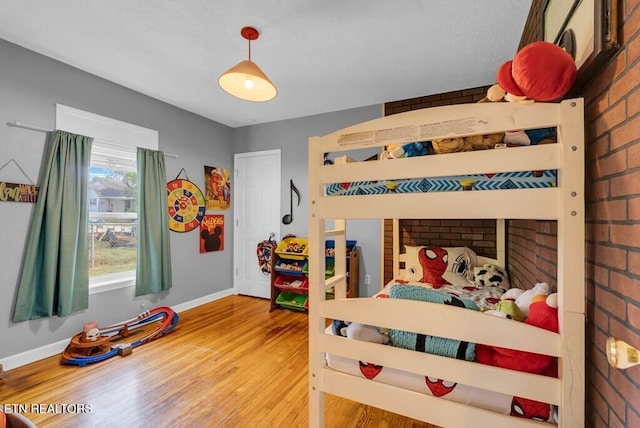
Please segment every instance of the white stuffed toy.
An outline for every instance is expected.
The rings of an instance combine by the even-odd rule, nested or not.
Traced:
[[[361,340],[375,343],[388,344],[390,339],[388,335],[383,329],[373,326],[345,321],[333,320],[332,327],[333,334],[342,336],[357,340]]]
[[[505,289],[509,288],[508,276],[505,270],[499,267],[489,263],[487,263],[482,266],[474,267],[472,280],[476,287],[487,287],[491,286],[498,287]]]
[[[351,323],[347,326],[346,333],[347,337],[353,339],[360,340],[377,343],[386,344],[390,341],[388,334],[383,333],[381,328],[376,327],[359,323]]]
[[[526,290],[519,295],[516,299],[516,304],[521,310],[526,320],[529,313],[529,306],[534,297],[538,295],[551,295],[551,287],[547,283],[541,282],[543,283],[536,283],[532,289]]]

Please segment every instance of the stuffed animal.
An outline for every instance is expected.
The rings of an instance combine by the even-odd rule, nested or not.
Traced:
[[[478,103],[489,102],[498,102],[503,101],[506,94],[505,90],[498,84],[494,84],[494,85],[490,87],[487,91],[487,95],[482,99]]]
[[[551,375],[555,372],[556,368],[553,357],[545,355],[499,347],[480,344],[476,344],[476,361],[481,363],[503,368],[538,374],[544,374]],[[554,293],[548,296],[540,295],[533,298],[529,308],[529,315],[524,322],[527,324],[539,327],[557,333],[559,330],[557,300],[557,294]]]
[[[476,287],[485,287],[489,286],[500,287],[506,290],[509,286],[509,283],[507,274],[505,270],[499,267],[489,263],[474,267],[472,280]]]
[[[334,335],[338,335],[357,340],[361,340],[376,343],[387,344],[389,341],[389,336],[380,328],[359,323],[347,322],[349,321],[332,320],[332,331]]]
[[[498,303],[497,310],[503,313],[507,314],[507,318],[512,319],[516,321],[524,321],[524,316],[514,300],[506,298],[502,298],[500,302]]]
[[[577,79],[577,68],[572,56],[559,46],[549,42],[539,41],[527,45],[518,52],[512,60],[504,63],[497,71],[496,79],[499,86],[506,92],[505,99],[512,102],[531,102],[536,101],[545,102],[558,100],[569,92]]]
[[[477,135],[462,137],[439,139],[435,139],[431,142],[434,153],[438,154],[490,149],[503,142],[504,133],[496,133],[485,135]],[[487,96],[480,100],[478,103],[491,102],[498,102],[504,99],[505,91],[497,84],[491,87],[487,92]]]
[[[428,155],[431,150],[431,141],[426,141],[424,142],[413,142],[404,144],[399,146],[397,145],[389,145],[386,150],[382,154],[382,159],[393,159],[405,157],[412,157]]]
[[[500,301],[496,305],[495,309],[491,309],[484,312],[487,314],[497,316],[504,318],[511,319],[518,321],[523,321],[524,317],[520,309],[517,305],[513,299],[507,299],[503,296]]]
[[[428,142],[414,142],[405,144],[401,147],[405,157],[413,157],[427,155],[429,147],[430,147],[431,143],[427,141]]]
[[[512,131],[506,131],[503,142],[509,145],[514,145],[518,146],[527,145],[535,145],[548,143],[552,143],[556,141],[556,128],[541,128],[539,129]]]
[[[485,311],[486,314],[497,316],[504,318],[512,319],[518,321],[523,321],[525,317],[520,307],[516,303],[516,299],[525,291],[517,288],[513,288],[508,290],[501,296],[500,301],[496,304],[495,308]]]
[[[550,286],[546,283],[542,282],[543,283],[536,283],[533,288],[525,291],[518,296],[515,301],[518,306],[521,310],[526,320],[529,314],[530,305],[534,297],[540,295],[548,296],[551,292]]]
[[[493,133],[495,134],[481,135],[474,135],[470,136],[440,139],[434,139],[432,142],[433,149],[436,154],[460,152],[489,149],[494,147],[497,143],[501,143],[505,133]]]

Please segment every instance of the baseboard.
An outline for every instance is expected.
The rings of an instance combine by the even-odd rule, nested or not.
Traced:
[[[175,312],[179,313],[216,300],[235,294],[234,288],[231,288],[218,292],[205,296],[186,302],[176,305],[172,306],[172,308]]]
[[[60,341],[30,350],[11,356],[2,359],[1,363],[5,371],[11,370],[30,363],[59,354],[62,352],[69,343],[69,339]]]
[[[42,346],[37,348],[4,358],[0,360],[3,370],[8,371],[61,353],[69,343],[69,339],[65,339],[54,343]],[[234,289],[232,288],[218,292],[176,305],[172,306],[173,310],[178,313],[222,298],[234,294]]]

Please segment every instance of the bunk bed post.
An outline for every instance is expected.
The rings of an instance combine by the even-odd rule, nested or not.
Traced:
[[[346,221],[342,219],[334,219],[334,227],[333,231],[334,239],[334,256],[335,278],[344,278],[334,285],[334,294],[336,299],[343,299],[347,297],[347,278],[346,261],[347,257],[346,250]]]
[[[506,219],[496,219],[496,258],[498,265],[506,268],[506,225],[505,227]]]
[[[400,245],[400,223],[399,219],[395,218],[392,221],[393,228],[392,239],[393,268],[393,278],[400,278],[400,263],[399,256],[401,252]]]
[[[323,154],[319,152],[321,146],[318,137],[310,137],[309,142],[309,163],[308,168],[309,188],[309,212],[308,216],[309,250],[309,264],[308,268],[309,290],[309,305],[308,309],[309,329],[309,381],[309,428],[315,428],[324,427],[324,408],[325,396],[322,386],[321,371],[324,367],[324,354],[319,348],[320,336],[325,330],[326,320],[319,315],[320,303],[325,299],[324,280],[324,263],[320,264],[320,260],[324,261],[324,254],[319,254],[320,248],[318,242],[325,240],[325,221],[319,217],[318,205],[322,196],[322,190],[320,184],[319,169],[323,162]]]
[[[563,337],[561,355],[559,362],[559,376],[563,380],[562,385],[560,409],[561,415],[560,421],[562,426],[584,426],[585,414],[585,369],[584,365],[585,357],[585,225],[584,170],[584,108],[582,99],[574,99],[561,102],[559,110],[561,126],[558,127],[558,144],[561,146],[564,170],[572,172],[558,177],[562,190],[557,229],[558,256],[557,265],[557,282],[559,293],[559,307],[564,309],[559,312],[559,326]]]

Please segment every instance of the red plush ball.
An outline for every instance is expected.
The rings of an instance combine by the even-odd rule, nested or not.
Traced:
[[[513,95],[527,98],[542,102],[560,99],[570,91],[577,78],[577,69],[572,56],[559,46],[549,42],[539,41],[527,45],[517,53],[513,60],[505,63],[498,69],[496,79],[498,83],[504,90]]]

